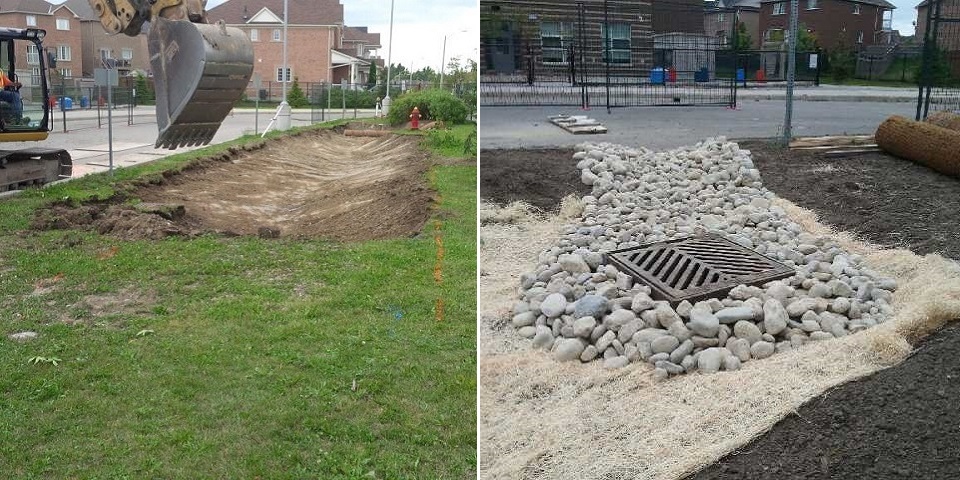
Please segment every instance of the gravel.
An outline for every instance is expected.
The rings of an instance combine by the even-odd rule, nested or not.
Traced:
[[[808,233],[771,202],[775,194],[765,189],[747,151],[720,138],[663,153],[609,144],[580,144],[573,158],[591,192],[582,198],[583,213],[575,223],[565,226],[559,242],[539,255],[537,266],[520,277],[520,296],[511,323],[538,348],[549,350],[558,361],[602,361],[605,368],[621,368],[637,361],[652,364],[656,378],[694,371],[706,373],[740,369],[743,362],[765,358],[812,341],[823,341],[859,332],[885,321],[894,313],[890,303],[897,283],[869,269],[858,255],[847,252],[830,239]],[[608,263],[603,255],[608,251],[707,233],[717,234],[795,269],[792,277],[755,286],[739,285],[722,297],[673,305],[652,297],[651,289]]]

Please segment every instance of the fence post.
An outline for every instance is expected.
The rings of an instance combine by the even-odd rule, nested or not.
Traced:
[[[607,113],[611,114],[610,93],[610,44],[609,40],[610,36],[610,28],[608,6],[608,0],[604,0],[604,42],[603,53],[605,65],[605,79],[606,101]]]
[[[819,47],[816,48],[817,59],[815,77],[815,86],[820,86],[821,62],[822,62],[821,55],[821,48]]]

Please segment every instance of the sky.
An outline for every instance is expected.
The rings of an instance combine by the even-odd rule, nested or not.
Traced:
[[[893,17],[892,28],[899,31],[902,36],[909,36],[914,34],[914,27],[912,23],[916,20],[917,12],[915,8],[922,0],[887,0],[897,7],[892,13]]]
[[[393,45],[390,50],[390,2],[386,0],[340,0],[344,7],[345,22],[347,26],[368,26],[371,32],[380,33],[382,47],[378,55],[386,61],[389,53],[391,62],[415,71],[427,65],[437,71],[440,67],[442,58],[446,58],[445,64],[453,57],[478,59],[479,52],[479,8],[477,0],[394,0]],[[207,9],[212,8],[228,0],[208,0]],[[446,36],[446,48],[444,53],[444,40]]]

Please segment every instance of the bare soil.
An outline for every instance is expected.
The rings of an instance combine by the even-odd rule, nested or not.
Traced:
[[[353,241],[418,235],[430,213],[433,195],[426,183],[427,155],[419,150],[416,138],[397,136],[372,138],[344,136],[334,132],[311,132],[267,142],[262,148],[235,149],[229,154],[197,161],[178,173],[167,174],[160,180],[141,186],[122,198],[79,206],[59,204],[40,212],[34,222],[34,228],[85,228],[127,239],[147,238],[212,233],[269,237],[321,238],[345,241]],[[157,207],[146,209],[131,204],[130,197]]]
[[[858,154],[839,157],[825,157],[822,153],[793,150],[781,150],[769,142],[740,142],[740,147],[751,150],[754,162],[761,171],[764,185],[778,195],[806,208],[816,211],[823,222],[834,226],[839,230],[853,232],[878,245],[907,248],[919,254],[938,253],[960,260],[960,244],[957,240],[959,231],[957,214],[960,210],[960,180],[939,173],[924,166],[883,153]]]
[[[589,193],[591,189],[580,181],[580,173],[572,156],[574,152],[569,149],[517,149],[515,150],[481,150],[479,155],[480,167],[480,197],[486,201],[501,204],[506,204],[516,201],[524,201],[544,211],[555,212],[561,199],[568,194],[575,193],[581,196]]]
[[[776,424],[769,432],[689,478],[694,479],[848,479],[955,478],[960,469],[960,407],[955,400],[960,397],[960,325],[955,322],[921,343],[913,355],[898,365],[861,380],[845,384],[806,403],[801,409]],[[904,246],[920,254],[935,252],[960,260],[960,223],[956,222],[960,206],[960,181],[919,165],[878,152],[830,159],[813,152],[780,151],[766,144],[745,142],[740,145],[751,150],[768,189],[819,214],[822,220],[841,229],[855,232],[873,243]]]

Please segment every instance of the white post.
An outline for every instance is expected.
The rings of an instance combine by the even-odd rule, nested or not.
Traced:
[[[394,12],[394,0],[391,0],[389,37],[388,54],[387,65],[386,94],[382,102],[383,108],[383,114],[385,117],[389,113],[391,102],[390,91],[392,48],[392,32]]]
[[[281,72],[282,88],[282,101],[278,109],[277,120],[277,130],[286,130],[290,128],[291,124],[291,109],[287,101],[287,74],[289,70],[287,61],[288,23],[288,0],[284,0],[283,36],[282,52],[283,64]]]
[[[443,86],[444,73],[445,51],[446,45],[447,35],[444,35],[442,54],[440,69],[440,80],[439,84],[441,91]]]

